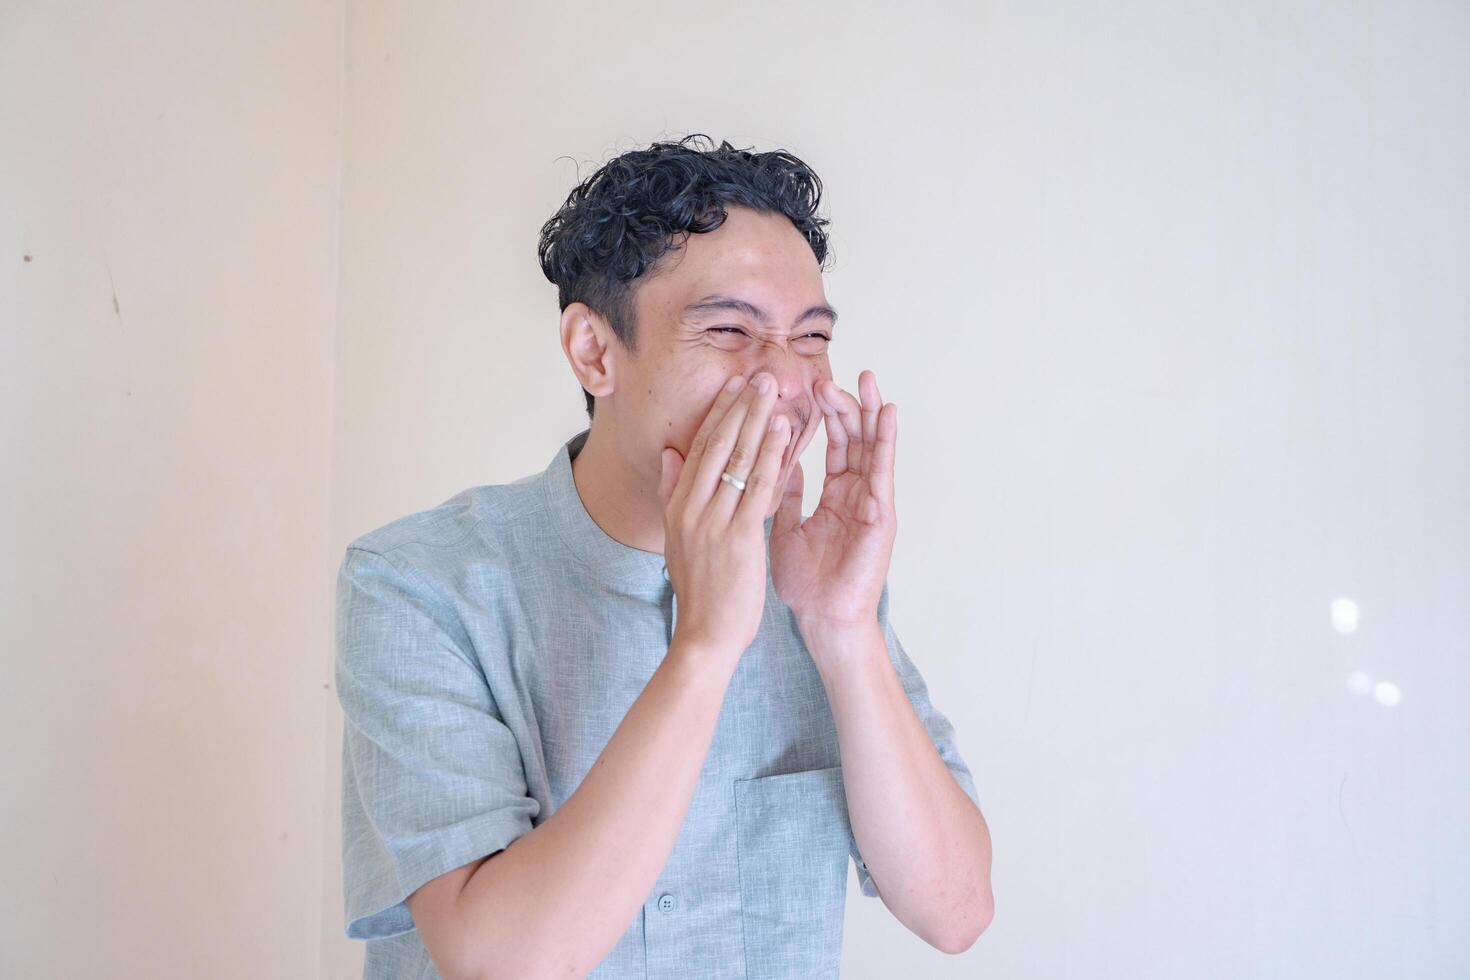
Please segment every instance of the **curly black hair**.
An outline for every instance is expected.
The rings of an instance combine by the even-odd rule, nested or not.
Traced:
[[[765,213],[783,213],[806,238],[820,266],[824,267],[828,256],[827,219],[816,216],[823,186],[815,171],[785,149],[753,154],[723,141],[716,148],[709,136],[696,132],[674,142],[654,142],[649,148],[626,152],[609,161],[571,191],[563,205],[541,228],[538,255],[545,277],[557,286],[560,310],[579,300],[606,319],[625,348],[636,353],[636,308],[632,283],[669,252],[681,246],[689,234],[713,231],[726,219],[725,205],[743,206]],[[589,420],[594,412],[594,397],[583,388]],[[708,150],[697,146],[701,138],[709,144]]]

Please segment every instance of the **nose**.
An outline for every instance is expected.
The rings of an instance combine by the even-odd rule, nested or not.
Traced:
[[[807,372],[801,366],[799,357],[791,356],[786,357],[776,356],[767,358],[753,371],[751,377],[767,371],[775,380],[777,399],[773,409],[775,413],[787,415],[795,424],[794,431],[799,432],[806,423],[811,411]]]

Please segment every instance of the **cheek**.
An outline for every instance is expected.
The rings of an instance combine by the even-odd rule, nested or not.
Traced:
[[[823,381],[835,380],[830,366],[825,357],[818,363],[814,364],[806,379],[806,393],[812,412],[820,418],[821,412],[821,407],[816,398],[815,390]]]
[[[638,395],[649,424],[662,433],[688,432],[692,435],[713,403],[729,373],[717,366],[701,366],[693,370],[679,358],[667,358],[656,361],[650,361],[638,380]]]
[[[695,436],[713,408],[729,374],[716,374],[711,376],[688,380],[688,384],[662,392],[664,399],[652,417],[660,420],[662,444],[674,447],[686,458]]]

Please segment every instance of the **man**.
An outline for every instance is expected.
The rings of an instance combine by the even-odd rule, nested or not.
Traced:
[[[339,575],[337,687],[344,710],[343,848],[348,936],[368,940],[366,977],[836,977],[849,857],[855,861],[863,894],[880,897],[902,923],[940,950],[964,951],[992,919],[990,840],[969,770],[888,620],[886,576],[896,529],[893,494],[897,406],[882,403],[873,372],[862,372],[858,398],[833,384],[827,355],[838,315],[824,299],[825,220],[815,217],[821,181],[795,156],[692,145],[695,136],[618,156],[577,188],[542,230],[541,265],[559,289],[561,346],[585,394],[591,426],[559,447],[544,471],[507,484],[477,487],[355,539]],[[829,441],[821,503],[803,522],[801,453],[822,421]]]

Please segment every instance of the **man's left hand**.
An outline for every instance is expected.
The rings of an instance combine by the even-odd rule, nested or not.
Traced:
[[[805,521],[801,520],[803,477],[800,461],[794,466],[775,514],[770,537],[771,576],[779,597],[792,609],[803,628],[839,629],[875,623],[878,603],[886,579],[896,532],[894,500],[894,467],[898,406],[882,403],[874,372],[864,370],[859,376],[860,400],[830,381],[819,381],[814,392],[824,415],[827,437],[826,474],[818,507]]]

